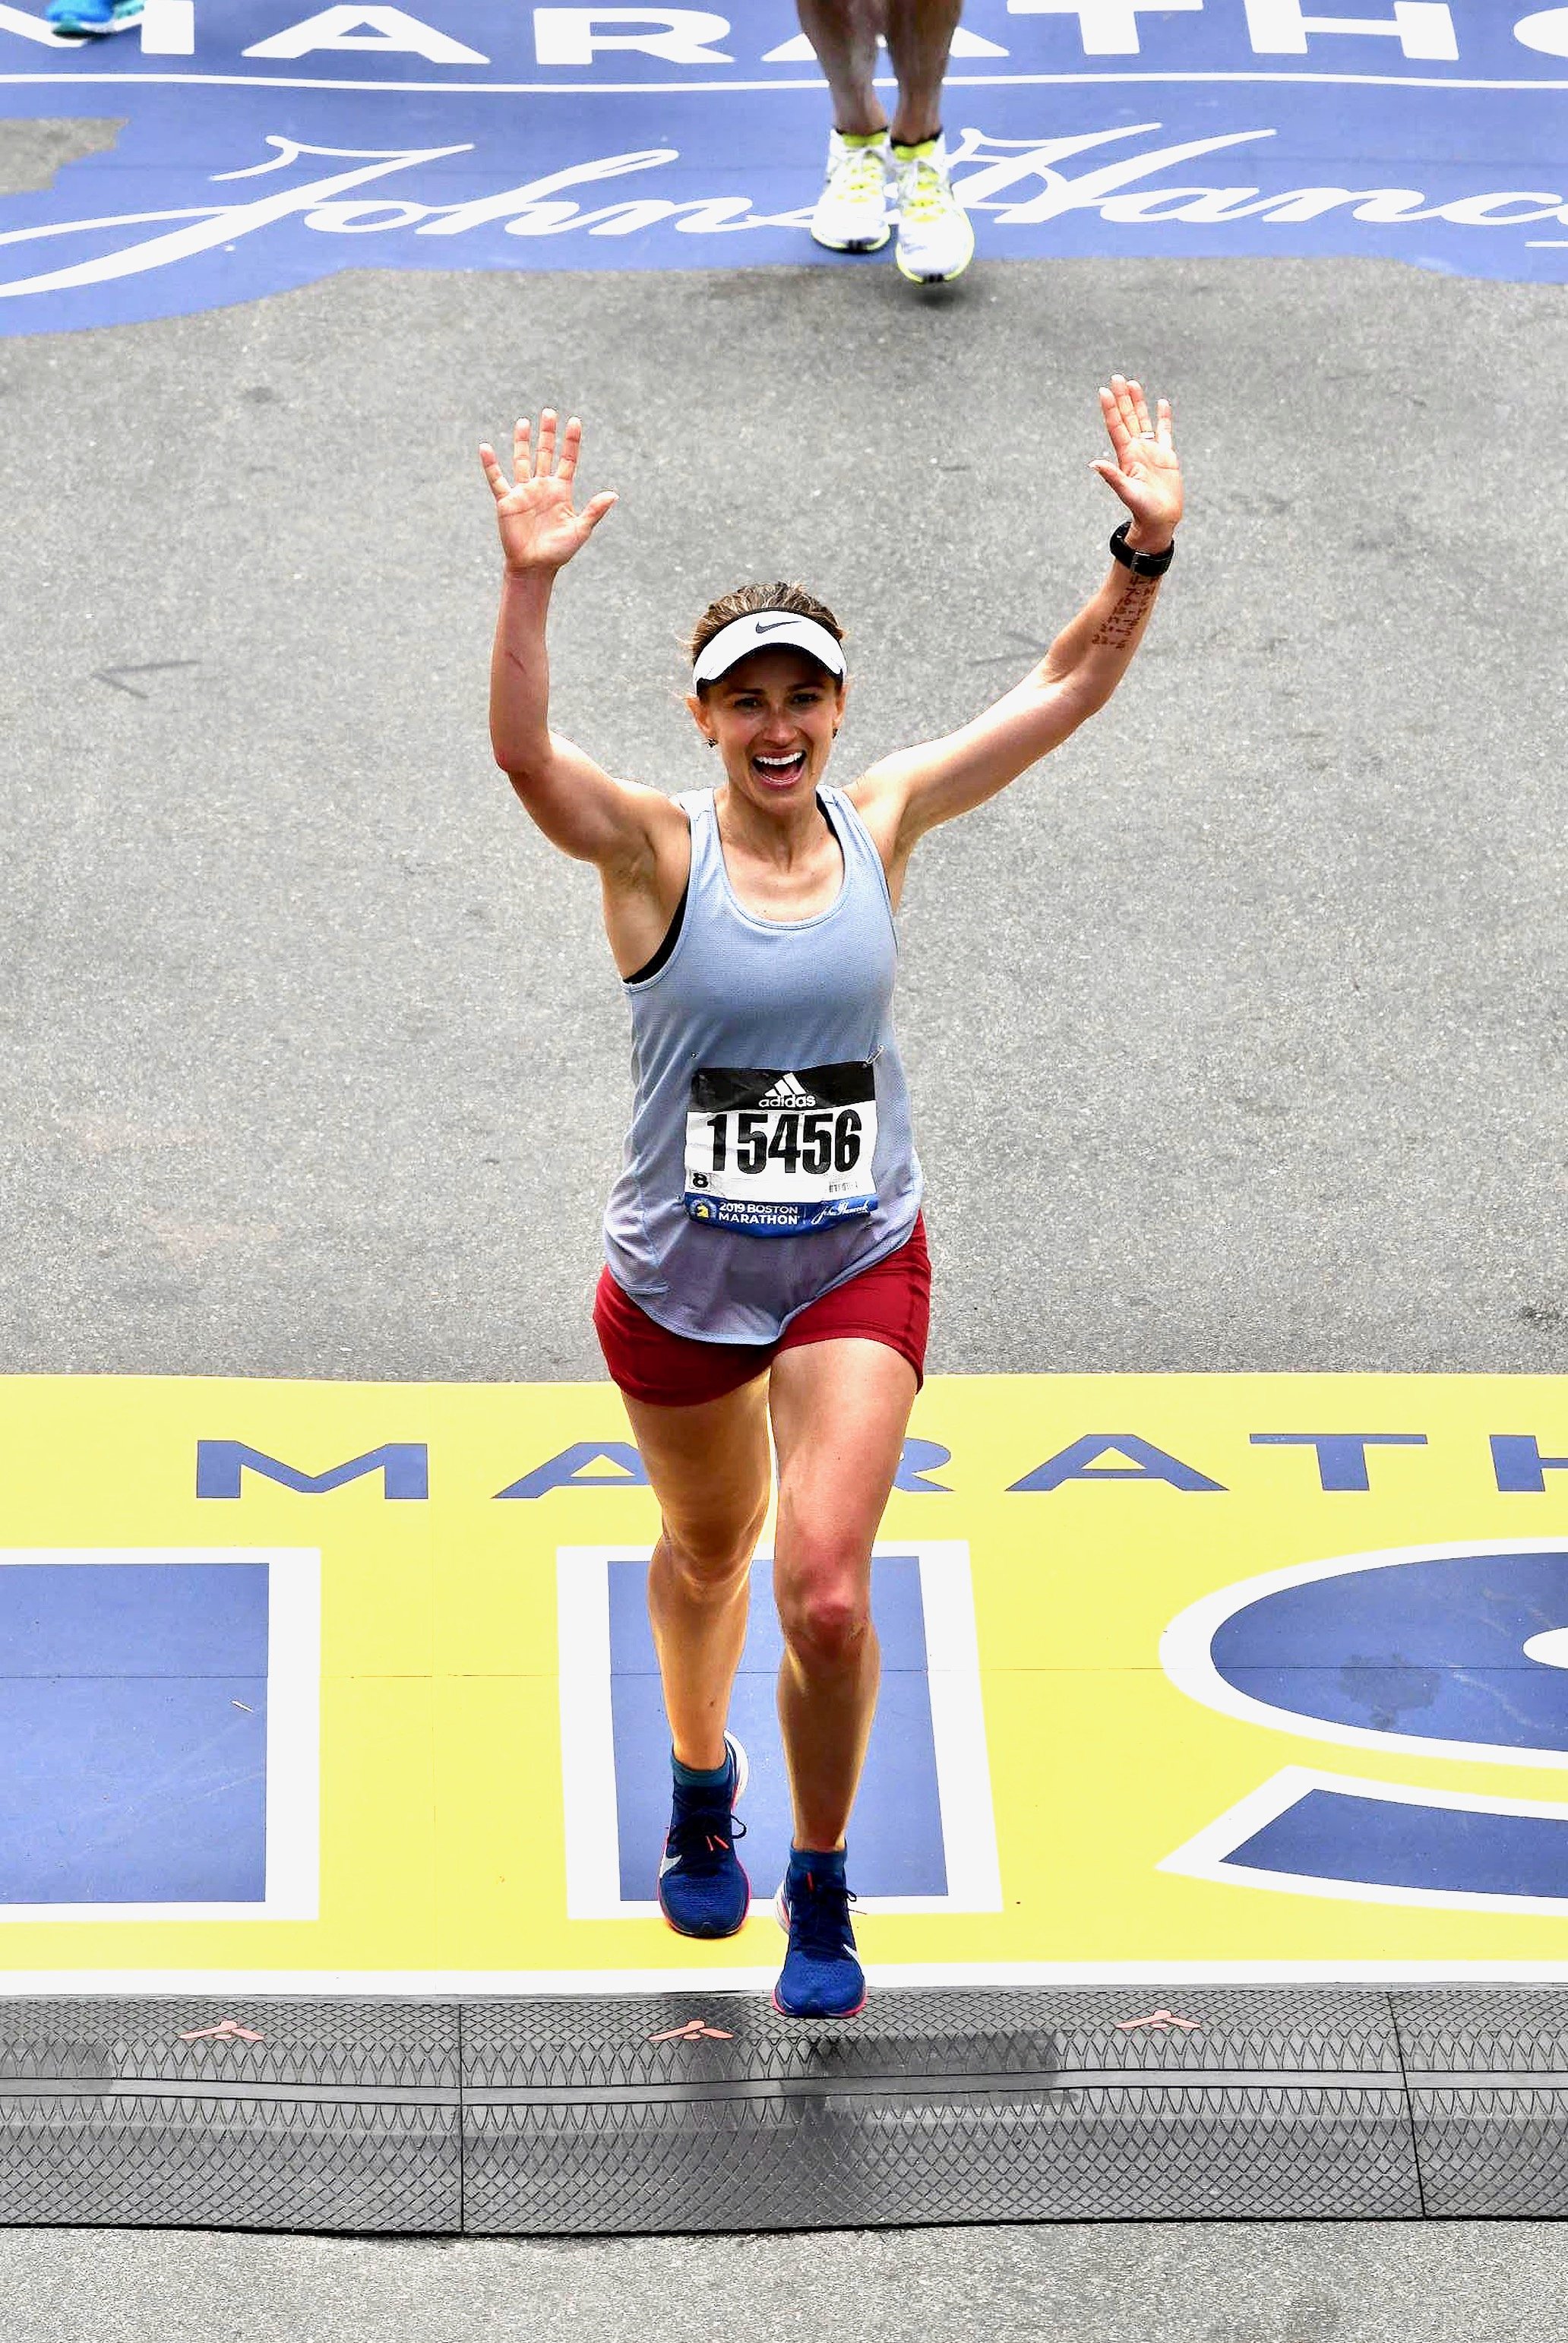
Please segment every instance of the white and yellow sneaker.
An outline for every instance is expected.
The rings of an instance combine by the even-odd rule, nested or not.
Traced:
[[[890,148],[894,177],[894,201],[900,216],[894,258],[901,274],[914,284],[941,284],[960,276],[974,255],[975,241],[969,216],[950,186],[944,141],[940,135],[918,146]]]
[[[809,230],[813,239],[827,248],[842,252],[870,252],[884,246],[890,233],[887,214],[886,175],[892,156],[887,130],[864,136],[842,135],[833,128],[829,136],[826,182],[813,211]]]

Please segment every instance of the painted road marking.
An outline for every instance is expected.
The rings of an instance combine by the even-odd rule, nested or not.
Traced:
[[[318,1556],[313,1552],[147,1549],[0,1551],[0,1760],[8,1785],[0,1811],[0,1922],[314,1919],[317,1910],[317,1720],[320,1663]]]
[[[912,1702],[888,1711],[900,1763],[925,1780],[926,1818],[890,1855],[943,1866],[946,1898],[911,1893],[866,1909],[861,1941],[873,1973],[911,1984],[1553,1976],[1568,1961],[1568,1900],[1558,1891],[1568,1675],[1553,1659],[1568,1547],[1568,1417],[1561,1377],[934,1376],[928,1382],[884,1526],[889,1643]],[[200,1988],[220,2011],[241,1990],[599,1990],[695,1981],[720,1990],[777,1971],[778,1935],[765,1916],[700,1956],[648,1916],[621,1824],[638,1789],[648,1724],[615,1704],[647,1676],[636,1586],[658,1523],[608,1383],[449,1387],[90,1376],[0,1382],[15,1565],[50,1574],[55,1609],[35,1611],[33,1682],[116,1672],[130,1698],[149,1651],[115,1650],[111,1606],[70,1604],[68,1578],[156,1566],[268,1570],[266,1906],[143,1895],[128,1868],[104,1900],[82,1879],[54,1905],[13,1898],[0,1945],[9,1990]],[[193,1601],[166,1630],[143,1620],[175,1676],[219,1685],[226,1732],[252,1731],[255,1654]],[[158,1834],[131,1786],[125,1827],[141,1862]],[[56,1734],[52,1816],[70,1803],[74,1754]],[[995,1853],[966,1880],[974,1813],[990,1818]]]
[[[59,42],[35,13],[0,5],[0,76],[14,111],[114,114],[127,124],[114,150],[64,168],[50,192],[0,202],[0,334],[65,329],[222,307],[351,266],[555,268],[877,265],[820,251],[807,234],[825,145],[827,98],[819,75],[801,72],[791,0],[759,0],[741,16],[674,8],[636,21],[494,0],[421,0],[416,8],[332,6],[286,16],[254,6],[149,13],[140,45]],[[1201,8],[1043,10],[969,0],[965,49],[949,80],[956,185],[979,221],[982,256],[1365,254],[1455,274],[1563,282],[1568,206],[1559,124],[1568,13],[1495,8],[1489,0],[1312,15],[1292,0],[1208,0]],[[146,58],[188,52],[189,70],[150,70]],[[420,141],[407,139],[409,98],[419,99]]]
[[[1286,1767],[1164,1859],[1160,1869],[1184,1876],[1299,1895],[1446,1912],[1503,1912],[1568,1916],[1568,1805],[1366,1783],[1310,1768]]]
[[[1357,1746],[1501,1764],[1568,1767],[1568,1686],[1530,1650],[1533,1634],[1555,1614],[1568,1619],[1568,1539],[1481,1540],[1344,1554],[1271,1573],[1206,1596],[1171,1623],[1161,1640],[1161,1662],[1172,1681],[1191,1697],[1229,1714],[1291,1732],[1308,1720],[1314,1738]]]
[[[855,1885],[863,1910],[909,1914],[997,1911],[1001,1900],[968,1554],[960,1542],[925,1541],[913,1547],[877,1549],[872,1593],[883,1653],[883,1691],[855,1819]],[[646,1552],[566,1546],[558,1556],[558,1604],[568,1916],[578,1919],[658,1917],[651,1883],[668,1816],[668,1738],[645,1606]],[[730,1723],[748,1753],[751,1775],[739,1810],[748,1834],[741,1854],[758,1896],[783,1868],[789,1842],[789,1802],[772,1693],[781,1645],[770,1593],[771,1554],[762,1553],[754,1565],[751,1617]]]

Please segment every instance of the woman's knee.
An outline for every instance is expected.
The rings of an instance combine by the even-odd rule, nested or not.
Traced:
[[[787,1556],[780,1569],[777,1591],[780,1622],[786,1644],[798,1660],[820,1665],[845,1665],[854,1661],[865,1646],[871,1627],[869,1557],[863,1551],[828,1540],[808,1555]]]
[[[731,1513],[673,1523],[664,1520],[662,1542],[669,1566],[689,1598],[724,1600],[749,1570],[768,1511],[766,1493],[749,1513]]]

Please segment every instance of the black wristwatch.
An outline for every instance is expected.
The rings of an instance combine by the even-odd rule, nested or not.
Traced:
[[[1130,522],[1123,522],[1110,538],[1110,549],[1116,560],[1136,576],[1152,578],[1162,576],[1171,564],[1174,553],[1174,540],[1162,553],[1151,554],[1131,548],[1126,543]]]

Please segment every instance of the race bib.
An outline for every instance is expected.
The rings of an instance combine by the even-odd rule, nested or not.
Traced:
[[[874,1067],[867,1061],[790,1071],[705,1067],[693,1075],[687,1128],[684,1208],[694,1220],[763,1236],[800,1234],[874,1212],[877,1199],[872,1172],[877,1134]]]

